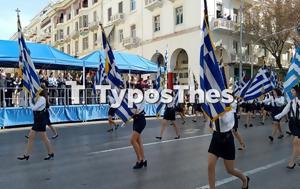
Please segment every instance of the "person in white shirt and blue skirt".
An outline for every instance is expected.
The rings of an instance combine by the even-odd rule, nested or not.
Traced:
[[[291,133],[294,137],[293,142],[293,151],[291,159],[287,167],[289,169],[294,169],[296,165],[296,161],[300,154],[300,109],[299,88],[295,87],[291,89],[292,96],[293,94],[294,99],[288,103],[285,107],[282,112],[275,116],[275,119],[279,120],[283,117],[288,114],[289,116],[289,128]]]
[[[47,118],[46,111],[46,106],[48,98],[47,91],[48,90],[43,89],[39,94],[35,102],[36,103],[32,103],[30,99],[30,106],[33,111],[34,122],[31,130],[29,134],[29,137],[26,149],[24,155],[17,158],[17,159],[22,160],[28,160],[31,154],[34,140],[36,136],[37,133],[41,136],[42,140],[46,147],[48,154],[48,156],[43,160],[49,160],[54,158],[53,148],[52,147],[46,133]]]
[[[244,175],[234,167],[235,159],[235,149],[234,138],[232,132],[235,122],[234,111],[227,112],[221,117],[213,122],[211,122],[211,126],[214,131],[209,148],[208,153],[208,173],[209,185],[210,189],[215,189],[216,176],[215,175],[215,167],[218,159],[223,157],[224,161],[224,165],[228,173],[239,178],[243,184],[242,189],[248,189],[250,179]]]

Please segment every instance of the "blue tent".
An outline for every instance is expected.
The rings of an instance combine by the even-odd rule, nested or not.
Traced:
[[[81,70],[83,65],[83,61],[75,58],[56,49],[47,45],[27,42],[27,46],[30,50],[32,59],[37,69],[53,69],[64,70],[68,69]],[[4,40],[0,40],[0,67],[18,67],[19,53],[19,49],[18,42],[16,41]]]
[[[124,73],[156,73],[158,68],[156,64],[138,55],[131,54],[123,52],[114,51],[114,55],[115,57],[116,63],[120,71]],[[83,60],[87,69],[90,68],[94,69],[99,67],[99,57],[101,54],[102,63],[106,62],[105,61],[105,52],[103,51],[96,51],[82,58],[81,60]]]

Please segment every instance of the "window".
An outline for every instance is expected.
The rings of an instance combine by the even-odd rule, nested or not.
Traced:
[[[67,30],[67,35],[71,34],[70,33],[70,27],[68,25]]]
[[[88,15],[84,15],[80,17],[79,22],[79,26],[80,28],[87,27],[88,27]]]
[[[239,21],[239,10],[234,8],[233,11],[233,21],[236,23],[240,22]]]
[[[75,31],[78,31],[79,29],[78,22],[75,22]]]
[[[119,2],[118,7],[118,13],[123,13],[123,2],[121,2],[123,1]]]
[[[71,13],[69,11],[67,18],[67,20],[70,20],[71,18]]]
[[[59,39],[63,39],[64,37],[64,32],[62,28],[60,31],[59,29]]]
[[[54,40],[57,41],[58,39],[58,35],[56,33],[54,36]]]
[[[77,55],[79,51],[79,46],[78,43],[79,45],[78,41],[75,41],[75,55]]]
[[[99,1],[97,0],[93,0],[93,4],[97,3]]]
[[[153,20],[154,26],[154,32],[160,31],[160,15],[156,16],[155,16]]]
[[[123,31],[121,28],[119,31],[119,42],[122,43],[124,38]]]
[[[179,6],[181,7],[177,7],[175,10],[176,16],[176,25],[182,24],[183,22],[183,6]]]
[[[62,12],[59,18],[59,23],[63,23],[64,21],[64,14]]]
[[[131,28],[131,37],[134,38],[136,37],[136,25],[132,25]]]
[[[217,18],[223,18],[223,7],[222,3],[217,3],[217,7],[216,14]]]
[[[67,54],[70,54],[70,50],[71,52],[70,48],[70,44],[68,44],[67,47]]]
[[[97,12],[95,10],[93,13],[93,21],[96,22],[97,22]]]
[[[237,41],[233,41],[233,49],[236,54],[238,54],[238,42]]]
[[[88,43],[88,37],[86,37],[82,39],[82,46],[83,50],[87,50],[89,48]]]
[[[93,38],[93,42],[94,46],[97,46],[97,41],[98,37],[97,33],[94,33]]]
[[[130,11],[132,11],[136,10],[136,0],[130,0]]]
[[[112,8],[109,8],[108,11],[108,21],[111,21],[112,13]]]
[[[83,8],[88,8],[88,0],[83,0],[82,5]]]

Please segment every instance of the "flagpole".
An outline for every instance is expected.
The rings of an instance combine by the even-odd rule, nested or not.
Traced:
[[[240,80],[239,84],[241,85],[242,81],[242,52],[243,36],[243,14],[244,0],[241,0],[240,9],[240,49],[239,47],[240,51],[240,55],[239,70],[239,80]]]

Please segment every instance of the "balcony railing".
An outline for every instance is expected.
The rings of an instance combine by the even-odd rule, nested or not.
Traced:
[[[126,37],[128,38],[124,38],[123,41],[123,46],[126,48],[130,48],[138,46],[139,42],[139,39],[136,37]]]
[[[212,30],[220,30],[234,32],[238,30],[238,26],[237,25],[234,21],[225,19],[223,18],[217,18],[219,19],[215,19],[211,22],[213,23],[212,26]]]
[[[99,22],[95,21],[91,23],[89,23],[89,29],[91,30],[95,30],[99,28]]]
[[[149,9],[148,10],[152,11],[156,8],[161,7],[163,3],[162,0],[145,0],[145,8]]]
[[[116,14],[111,17],[111,21],[113,24],[117,24],[123,21],[124,17],[124,14],[123,13],[120,13]]]

